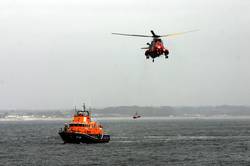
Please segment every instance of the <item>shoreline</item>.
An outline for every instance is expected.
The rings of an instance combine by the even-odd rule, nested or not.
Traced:
[[[169,116],[163,117],[159,117],[155,116],[157,117],[142,117],[138,119],[134,119],[131,117],[93,117],[92,119],[96,120],[94,121],[105,120],[112,121],[127,120],[136,121],[153,120],[245,120],[243,119],[249,120],[250,118],[250,116],[220,116],[196,117],[186,117],[182,116],[178,117],[167,117]],[[0,118],[0,122],[25,121],[69,121],[73,118],[23,118],[19,117],[21,118]]]

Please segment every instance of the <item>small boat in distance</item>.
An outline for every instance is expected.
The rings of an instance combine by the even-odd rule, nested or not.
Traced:
[[[65,124],[64,129],[60,128],[62,129],[58,132],[65,144],[66,143],[106,143],[110,141],[110,135],[104,134],[103,127],[103,126],[96,122],[92,121],[91,122],[91,118],[90,111],[85,110],[85,103],[83,106],[83,110],[77,110],[75,107],[75,114],[72,121],[69,125]]]
[[[141,117],[142,116],[138,115],[137,111],[133,116],[133,119],[136,119]]]

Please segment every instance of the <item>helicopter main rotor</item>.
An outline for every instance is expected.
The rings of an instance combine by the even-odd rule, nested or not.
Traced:
[[[149,37],[156,38],[165,37],[174,36],[181,35],[187,33],[198,31],[199,30],[194,30],[182,32],[175,33],[163,35],[159,35],[155,34],[153,30],[149,31],[152,33],[152,36],[148,35],[135,34],[131,34],[117,33],[113,33],[111,34],[118,35],[126,36],[141,37]]]

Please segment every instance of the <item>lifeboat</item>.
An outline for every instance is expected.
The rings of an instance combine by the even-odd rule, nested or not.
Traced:
[[[141,117],[142,116],[138,115],[137,111],[133,116],[133,119],[136,119]]]
[[[76,107],[75,110],[75,114],[71,123],[67,124],[65,124],[64,129],[60,128],[59,134],[64,142],[65,143],[106,143],[110,141],[110,136],[106,134],[104,134],[103,127],[103,126],[96,122],[92,121],[91,122],[91,118],[90,111],[85,110],[85,105],[83,105],[83,110],[76,110]]]

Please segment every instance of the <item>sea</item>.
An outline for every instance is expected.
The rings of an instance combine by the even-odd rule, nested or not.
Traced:
[[[28,165],[49,166],[103,165],[111,166],[109,165],[125,166],[129,165],[136,166],[163,166],[170,165],[177,166],[181,165],[188,166],[196,166],[224,165],[229,166],[250,165],[250,119],[246,119],[242,118],[238,119],[204,119],[194,118],[188,119],[182,118],[178,119],[150,118],[141,118],[137,119],[127,118],[105,118],[97,120],[104,126],[105,131],[112,136],[109,143],[103,144],[63,144],[63,142],[58,134],[59,129],[63,127],[66,120],[40,120],[18,121],[0,121],[0,165],[7,166],[24,166]]]

